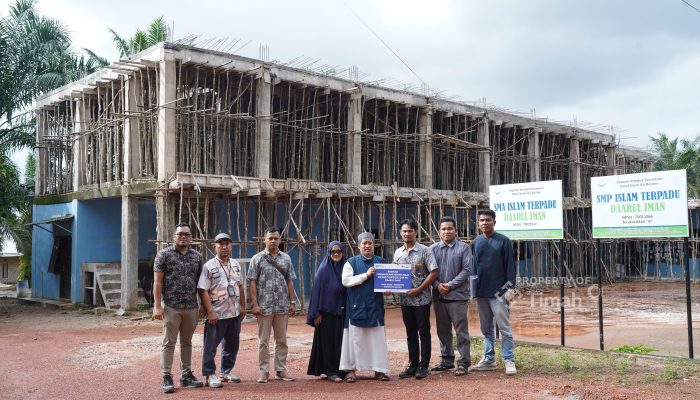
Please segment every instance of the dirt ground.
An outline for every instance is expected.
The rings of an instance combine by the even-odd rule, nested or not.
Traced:
[[[7,300],[0,300],[0,399],[70,399],[103,398],[135,399],[161,397],[194,399],[231,396],[242,399],[285,398],[289,399],[368,398],[388,399],[449,397],[543,399],[656,399],[697,398],[700,393],[700,377],[693,375],[667,381],[629,384],[613,376],[600,375],[585,379],[572,375],[553,375],[544,369],[528,369],[526,357],[518,359],[519,374],[508,378],[502,370],[469,374],[465,377],[456,377],[450,373],[434,373],[425,380],[399,380],[397,376],[406,364],[405,334],[399,309],[390,309],[386,312],[392,381],[383,383],[364,378],[354,384],[327,382],[305,375],[312,338],[312,330],[301,315],[291,319],[288,333],[290,349],[288,360],[289,372],[298,379],[294,382],[271,381],[267,384],[254,383],[257,376],[257,352],[256,325],[253,319],[243,324],[241,347],[234,372],[244,380],[239,384],[226,384],[223,389],[178,389],[175,394],[165,395],[160,392],[161,377],[157,366],[162,330],[159,322],[137,316],[117,317],[108,314],[97,316],[91,311],[60,311],[16,304]],[[657,348],[661,354],[687,353],[684,319],[685,306],[677,305],[676,285],[659,284],[651,287],[634,285],[616,289],[625,301],[610,309],[606,340],[610,343],[643,344]],[[559,344],[558,307],[533,307],[529,294],[524,294],[515,302],[512,315],[516,339]],[[597,315],[586,302],[567,311],[567,345],[597,348]],[[201,324],[196,331],[193,365],[197,376],[201,376]],[[661,332],[659,343],[674,343],[666,347],[656,347],[642,327]],[[479,335],[478,320],[471,309],[470,334]],[[439,360],[439,346],[433,333],[432,365]],[[656,290],[666,303],[648,299],[650,290]],[[475,363],[482,354],[472,354]],[[180,370],[175,362],[174,375]],[[668,327],[673,334],[663,332]],[[542,297],[552,296],[548,291]]]
[[[682,282],[626,282],[603,286],[604,348],[608,350],[623,345],[643,345],[655,349],[654,354],[688,357],[688,340],[685,286]],[[511,315],[516,339],[549,344],[560,344],[560,324],[559,289],[526,290],[514,300]],[[585,284],[574,288],[567,288],[565,292],[565,342],[567,346],[589,349],[599,349],[598,294],[596,285]],[[700,285],[694,284],[691,289],[694,345],[696,359],[700,350]],[[478,326],[478,314],[470,308],[470,326]]]

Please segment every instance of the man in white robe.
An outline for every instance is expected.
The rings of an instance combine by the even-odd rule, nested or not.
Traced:
[[[346,381],[351,383],[356,381],[355,371],[371,370],[375,372],[375,379],[389,381],[389,371],[388,352],[384,322],[384,306],[383,293],[374,293],[374,279],[375,269],[374,264],[386,262],[383,258],[374,255],[374,236],[368,232],[362,232],[357,239],[360,255],[348,259],[343,268],[342,277],[342,284],[347,288],[347,299],[345,325],[343,336],[340,364],[340,369],[347,372]]]

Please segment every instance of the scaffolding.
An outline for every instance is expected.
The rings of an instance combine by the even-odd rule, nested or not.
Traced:
[[[135,195],[155,199],[159,233],[152,240],[162,246],[168,242],[170,227],[177,221],[190,222],[196,242],[206,244],[220,231],[231,232],[236,255],[247,258],[262,249],[261,236],[266,226],[280,226],[287,250],[295,254],[298,273],[304,267],[313,272],[301,279],[301,295],[308,292],[311,277],[331,240],[346,242],[351,254],[355,253],[354,237],[361,231],[375,232],[377,253],[388,258],[400,244],[399,221],[410,216],[419,222],[418,240],[427,245],[439,240],[437,223],[443,215],[457,216],[460,239],[470,242],[477,236],[476,211],[488,206],[488,185],[562,179],[565,201],[565,237],[563,249],[559,242],[533,241],[516,244],[521,274],[532,277],[557,275],[560,252],[567,277],[594,277],[598,261],[603,264],[607,281],[637,277],[641,279],[679,278],[674,271],[665,274],[664,263],[682,264],[677,240],[605,240],[595,260],[595,241],[591,236],[590,177],[649,171],[651,158],[615,144],[615,137],[506,113],[369,85],[235,56],[172,45],[174,72],[171,82],[163,69],[168,61],[142,58],[121,61],[82,84],[63,88],[40,102],[37,111],[38,167],[37,192],[40,196],[78,193],[95,186],[124,187],[117,195]],[[164,177],[159,173],[160,157],[174,157],[174,170]],[[171,154],[158,149],[165,135],[175,135]],[[693,227],[690,240],[694,256],[700,248],[699,233]],[[162,124],[167,111],[173,114],[172,132]],[[172,85],[174,97],[166,101],[165,85]],[[269,170],[260,175],[263,158],[269,162]],[[690,219],[697,226],[696,208],[691,206]],[[259,149],[269,142],[269,154],[262,154]],[[152,183],[145,189],[137,189],[138,182]],[[693,267],[693,280],[700,276]],[[352,175],[360,170],[359,181]]]

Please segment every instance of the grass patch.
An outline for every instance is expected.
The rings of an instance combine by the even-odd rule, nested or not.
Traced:
[[[629,346],[631,345],[622,345],[615,348],[611,349],[612,352],[626,353],[639,354],[645,354],[652,353],[658,350],[639,344],[641,345]]]
[[[686,377],[700,375],[700,364],[681,360],[667,359],[651,357],[644,357],[644,354],[655,350],[641,345],[637,346],[627,346],[633,351],[621,353],[620,348],[606,352],[592,351],[570,348],[516,344],[515,355],[518,375],[527,374],[551,376],[561,376],[582,382],[603,381],[615,381],[624,386],[639,384],[670,383]],[[483,339],[474,337],[471,342],[471,354],[474,365],[482,356],[484,351]],[[499,368],[503,368],[499,341],[496,351]]]

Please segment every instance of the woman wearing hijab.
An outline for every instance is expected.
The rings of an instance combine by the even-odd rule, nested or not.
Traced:
[[[343,246],[339,241],[334,241],[329,244],[327,252],[317,271],[314,279],[307,317],[307,323],[315,328],[311,353],[307,374],[318,376],[325,375],[328,380],[334,382],[342,382],[344,374],[339,369],[344,326],[344,314],[346,299],[346,290],[342,283],[342,273],[346,258],[343,251]]]

